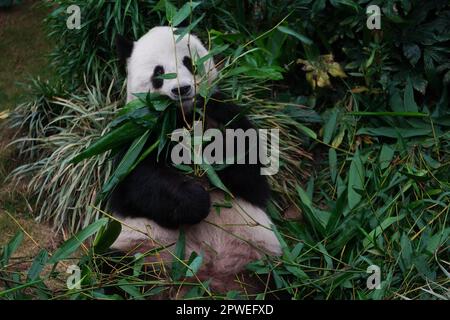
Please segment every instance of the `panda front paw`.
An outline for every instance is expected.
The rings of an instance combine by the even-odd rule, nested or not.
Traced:
[[[200,222],[208,216],[210,210],[211,202],[209,193],[205,189],[202,185],[196,182],[189,181],[191,182],[186,182],[182,189],[183,193],[179,200],[179,204],[175,210],[174,217],[176,224],[181,225],[189,225],[196,224]]]

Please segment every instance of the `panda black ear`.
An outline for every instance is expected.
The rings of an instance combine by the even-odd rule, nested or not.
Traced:
[[[125,65],[126,64],[126,60],[130,57],[133,49],[134,43],[134,42],[127,39],[121,35],[120,34],[116,36],[116,48],[118,57],[121,63],[121,64]]]

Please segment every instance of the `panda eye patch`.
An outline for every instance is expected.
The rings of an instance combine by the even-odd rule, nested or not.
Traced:
[[[162,88],[164,79],[159,78],[157,78],[165,73],[165,72],[163,67],[159,65],[155,67],[155,68],[151,79],[153,87],[156,89]]]
[[[186,56],[183,59],[183,65],[192,73],[190,74],[194,74],[194,69],[193,65],[192,60],[190,57]]]

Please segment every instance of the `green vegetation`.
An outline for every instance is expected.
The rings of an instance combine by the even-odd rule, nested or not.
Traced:
[[[450,80],[450,7],[447,1],[372,1],[381,7],[381,30],[369,30],[366,26],[368,0],[205,1],[184,6],[182,2],[172,4],[167,1],[85,1],[80,8],[84,14],[81,30],[67,30],[65,8],[76,1],[50,1],[56,5],[47,20],[49,35],[58,40],[51,60],[62,81],[55,83],[33,82],[33,98],[17,108],[10,124],[13,128],[22,128],[24,135],[14,143],[30,161],[14,171],[15,178],[30,178],[30,189],[36,194],[40,220],[51,219],[57,228],[68,227],[77,234],[62,245],[51,257],[49,252],[42,250],[26,273],[14,273],[9,264],[11,253],[20,245],[20,233],[4,248],[0,264],[0,276],[6,286],[0,298],[121,298],[117,295],[106,295],[104,288],[116,286],[120,293],[136,299],[152,297],[179,285],[179,275],[193,275],[198,269],[200,260],[193,257],[186,262],[181,255],[174,257],[174,268],[144,281],[138,277],[146,273],[142,254],[125,264],[132,272],[117,272],[110,276],[99,273],[99,264],[106,259],[101,255],[117,234],[118,224],[102,218],[102,204],[93,208],[95,197],[111,174],[108,156],[90,158],[75,165],[69,162],[90,144],[104,134],[118,107],[123,106],[124,87],[111,40],[119,33],[136,39],[154,25],[180,22],[184,16],[189,22],[180,32],[192,30],[209,43],[221,70],[219,84],[226,94],[244,106],[253,120],[261,127],[280,128],[281,172],[270,181],[276,196],[268,209],[284,245],[282,257],[254,262],[248,268],[258,274],[270,274],[278,291],[286,291],[295,299],[448,299],[450,276],[449,242],[450,174],[450,117],[448,95]],[[80,264],[83,277],[81,289],[66,290],[63,280],[59,289],[48,288],[46,281],[64,276],[56,270],[44,272],[44,265],[59,266],[82,248]],[[370,264],[381,268],[381,290],[369,290],[366,286]],[[195,283],[185,297],[221,298],[208,291],[206,283]],[[304,221],[288,220],[285,213],[289,207],[301,210]],[[93,246],[86,247],[80,242],[97,233]],[[243,293],[229,292],[227,298],[246,297]],[[184,246],[181,237],[177,247]],[[265,298],[263,292],[255,298]]]

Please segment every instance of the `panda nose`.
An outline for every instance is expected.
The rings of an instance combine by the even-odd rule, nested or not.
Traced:
[[[192,87],[189,85],[185,85],[187,86],[183,86],[174,88],[171,90],[174,95],[176,96],[180,96],[182,97],[187,96],[191,93]]]

